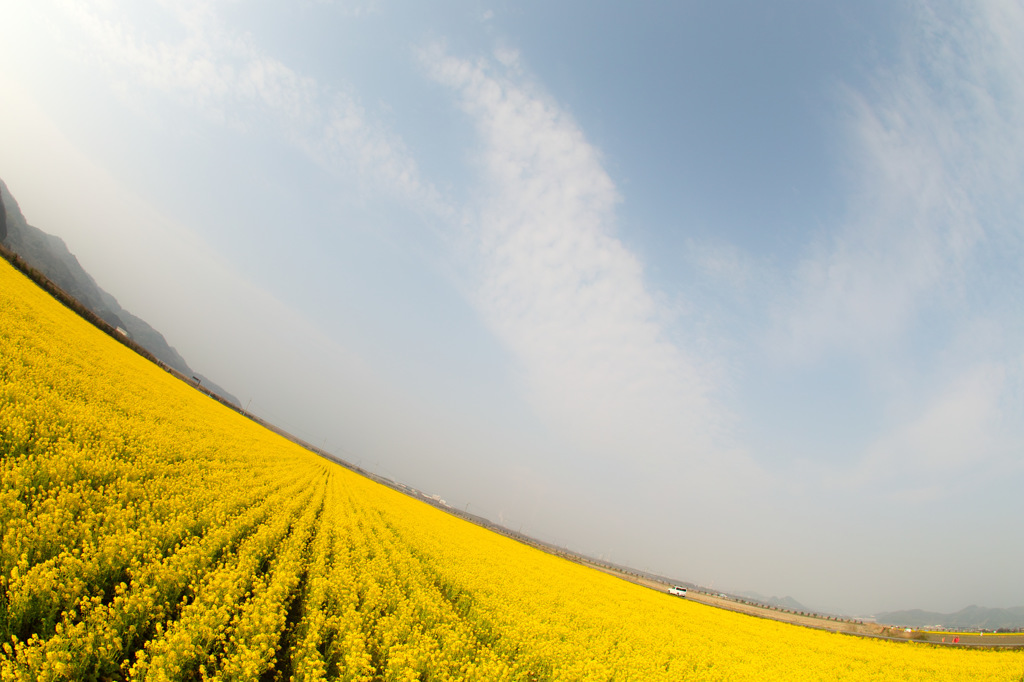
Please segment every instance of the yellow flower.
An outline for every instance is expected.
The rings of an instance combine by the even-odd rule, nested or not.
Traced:
[[[441,680],[773,680],[1019,680],[1024,674],[1024,652],[951,649],[859,639],[757,619],[669,597],[544,553],[481,529],[331,464],[211,400],[86,324],[0,261],[0,452],[0,518],[4,529],[0,573],[7,609],[0,623],[0,679],[255,679],[287,660],[296,680],[436,679]]]

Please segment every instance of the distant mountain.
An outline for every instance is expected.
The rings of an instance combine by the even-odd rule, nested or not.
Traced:
[[[951,614],[926,611],[917,609],[879,613],[875,615],[876,623],[918,628],[928,626],[938,626],[952,628],[964,628],[994,630],[1002,628],[1013,629],[1024,627],[1024,606],[1008,608],[989,608],[972,605]]]
[[[236,405],[240,404],[238,399],[205,377],[193,371],[179,353],[169,345],[163,335],[143,320],[122,308],[114,297],[102,289],[84,269],[60,238],[46,233],[28,223],[5,183],[0,179],[0,243],[15,253],[101,319],[113,327],[121,329],[136,343],[144,348],[163,363],[189,377],[196,377],[210,390]]]
[[[755,592],[743,592],[739,595],[748,598],[758,603],[783,609],[796,612],[810,612],[811,610],[790,596],[782,597],[775,597],[777,596],[767,597]]]

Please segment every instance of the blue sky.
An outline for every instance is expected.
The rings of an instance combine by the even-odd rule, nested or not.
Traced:
[[[63,237],[89,271],[129,309],[155,324],[196,369],[216,379],[259,413],[355,462],[551,542],[721,589],[792,595],[812,607],[862,614],[881,609],[1020,605],[1024,469],[1024,348],[1021,209],[1024,10],[1012,3],[648,3],[330,2],[44,0],[8,6],[0,32],[0,172],[31,223]]]

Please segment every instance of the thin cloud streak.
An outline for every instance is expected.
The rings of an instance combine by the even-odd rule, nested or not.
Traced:
[[[124,83],[122,96],[129,99],[136,85],[177,98],[180,104],[196,110],[209,120],[244,134],[257,122],[267,117],[277,126],[277,131],[322,168],[357,179],[364,192],[386,191],[429,216],[451,221],[454,211],[432,185],[421,177],[417,164],[399,137],[371,120],[356,96],[301,74],[260,49],[249,36],[228,30],[217,17],[217,2],[194,1],[181,3],[163,3],[166,19],[182,34],[171,40],[142,35],[138,26],[120,18],[125,13],[87,3],[64,2],[61,6],[90,41],[83,54],[111,72],[112,81]]]
[[[487,323],[520,362],[534,400],[544,414],[585,448],[627,459],[703,460],[711,457],[728,417],[712,398],[716,380],[714,364],[670,342],[661,322],[664,316],[645,283],[642,263],[615,236],[615,207],[620,197],[594,149],[569,115],[527,82],[515,53],[501,52],[501,67],[486,61],[471,62],[451,57],[436,45],[421,55],[432,77],[458,93],[461,106],[476,126],[482,149],[478,163],[486,178],[484,204],[479,208],[476,241],[481,263],[476,302]]]
[[[788,357],[817,359],[834,351],[868,355],[885,351],[902,337],[928,306],[957,306],[972,275],[978,248],[987,240],[1004,237],[1013,215],[993,215],[991,205],[1006,205],[1021,180],[1019,123],[1023,92],[1020,63],[1012,58],[1013,44],[1005,33],[1008,22],[1024,27],[1018,12],[989,10],[981,16],[956,12],[961,21],[941,20],[929,6],[921,10],[922,36],[908,48],[900,69],[878,77],[873,93],[846,92],[859,178],[848,225],[833,238],[819,242],[796,276],[798,297],[791,308],[778,310],[777,344]]]

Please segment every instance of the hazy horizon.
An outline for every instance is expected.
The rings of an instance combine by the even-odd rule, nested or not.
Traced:
[[[540,539],[591,555],[725,591],[794,597],[813,609],[859,615],[912,608],[953,613],[966,605],[1020,606],[1024,513],[1024,236],[1020,192],[1024,154],[1024,9],[1013,3],[859,3],[855,6],[697,2],[685,4],[488,3],[301,0],[286,7],[224,0],[130,3],[123,0],[42,0],[9,8],[0,27],[0,174],[31,224],[61,237],[102,287],[161,332],[194,369],[222,385],[253,412],[347,460]]]

